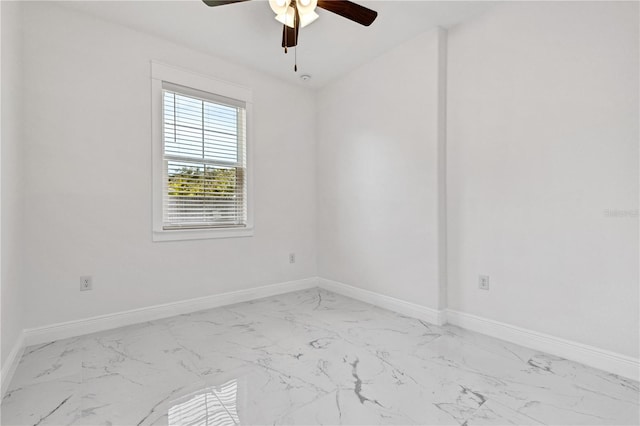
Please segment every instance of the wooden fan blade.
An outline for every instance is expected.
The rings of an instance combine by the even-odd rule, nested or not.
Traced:
[[[293,47],[297,45],[298,39],[298,27],[294,28],[288,27],[287,25],[283,25],[282,46],[284,48]]]
[[[347,0],[318,0],[317,6],[365,26],[371,25],[377,16],[377,12]]]
[[[283,25],[282,47],[285,48],[285,54],[286,52],[286,48],[296,46],[298,42],[299,27],[300,23],[300,18],[299,13],[297,9],[296,2],[292,2],[292,6],[294,10],[294,17],[293,22],[294,28],[288,27],[287,25]]]
[[[219,6],[236,3],[248,1],[250,0],[203,0],[204,3],[208,6],[212,7]]]

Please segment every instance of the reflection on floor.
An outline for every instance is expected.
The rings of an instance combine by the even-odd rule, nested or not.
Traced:
[[[237,398],[238,383],[237,379],[233,379],[218,386],[206,387],[195,392],[186,394],[181,398],[170,402],[168,409],[168,423],[171,425],[209,425],[232,426],[240,423],[238,415],[236,402]]]
[[[438,327],[322,290],[313,289],[30,347],[26,350],[9,389],[2,401],[2,424],[149,425],[326,424],[639,424],[639,383],[565,360],[451,326]]]

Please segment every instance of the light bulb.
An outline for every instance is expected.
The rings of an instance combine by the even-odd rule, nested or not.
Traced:
[[[291,0],[269,0],[269,4],[274,13],[277,15],[285,13],[289,7]]]
[[[317,0],[298,0],[297,3],[297,7],[299,12],[301,16],[312,13],[314,13],[315,9],[317,6]]]
[[[280,14],[275,17],[277,21],[288,26],[289,27],[294,28],[294,13],[292,9],[290,9],[285,13]],[[315,21],[319,16],[318,14],[313,11],[304,15],[300,15],[300,28],[303,28]]]

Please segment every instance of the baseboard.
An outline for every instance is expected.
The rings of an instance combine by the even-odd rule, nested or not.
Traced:
[[[25,345],[24,344],[24,333],[21,332],[6,360],[2,366],[0,373],[0,398],[4,395],[7,390],[24,352]]]
[[[444,312],[405,301],[335,281],[322,278],[318,278],[318,286],[326,290],[331,291],[349,297],[405,315],[426,321],[432,324],[441,325],[445,324],[445,317]]]
[[[446,313],[447,322],[457,326],[547,353],[619,375],[637,381],[640,376],[640,360],[635,358],[588,345],[500,322],[466,313],[448,309]]]
[[[537,350],[578,362],[634,380],[638,380],[640,375],[640,360],[606,350],[466,313],[453,310],[440,311],[342,283],[322,278],[308,278],[298,280],[170,303],[24,330],[19,337],[1,370],[1,395],[4,395],[26,346],[34,345],[139,323],[262,298],[295,291],[318,287],[437,325],[448,323]]]
[[[92,333],[144,322],[233,304],[315,287],[317,286],[317,278],[303,279],[208,296],[115,313],[24,330],[24,346],[28,346]]]

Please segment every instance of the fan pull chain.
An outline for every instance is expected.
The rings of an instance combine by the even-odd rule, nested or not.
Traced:
[[[294,72],[297,72],[297,44],[294,48]]]
[[[286,30],[286,26],[283,26],[284,47],[284,53],[287,54],[288,52],[288,47],[287,49],[288,43],[288,31]]]

